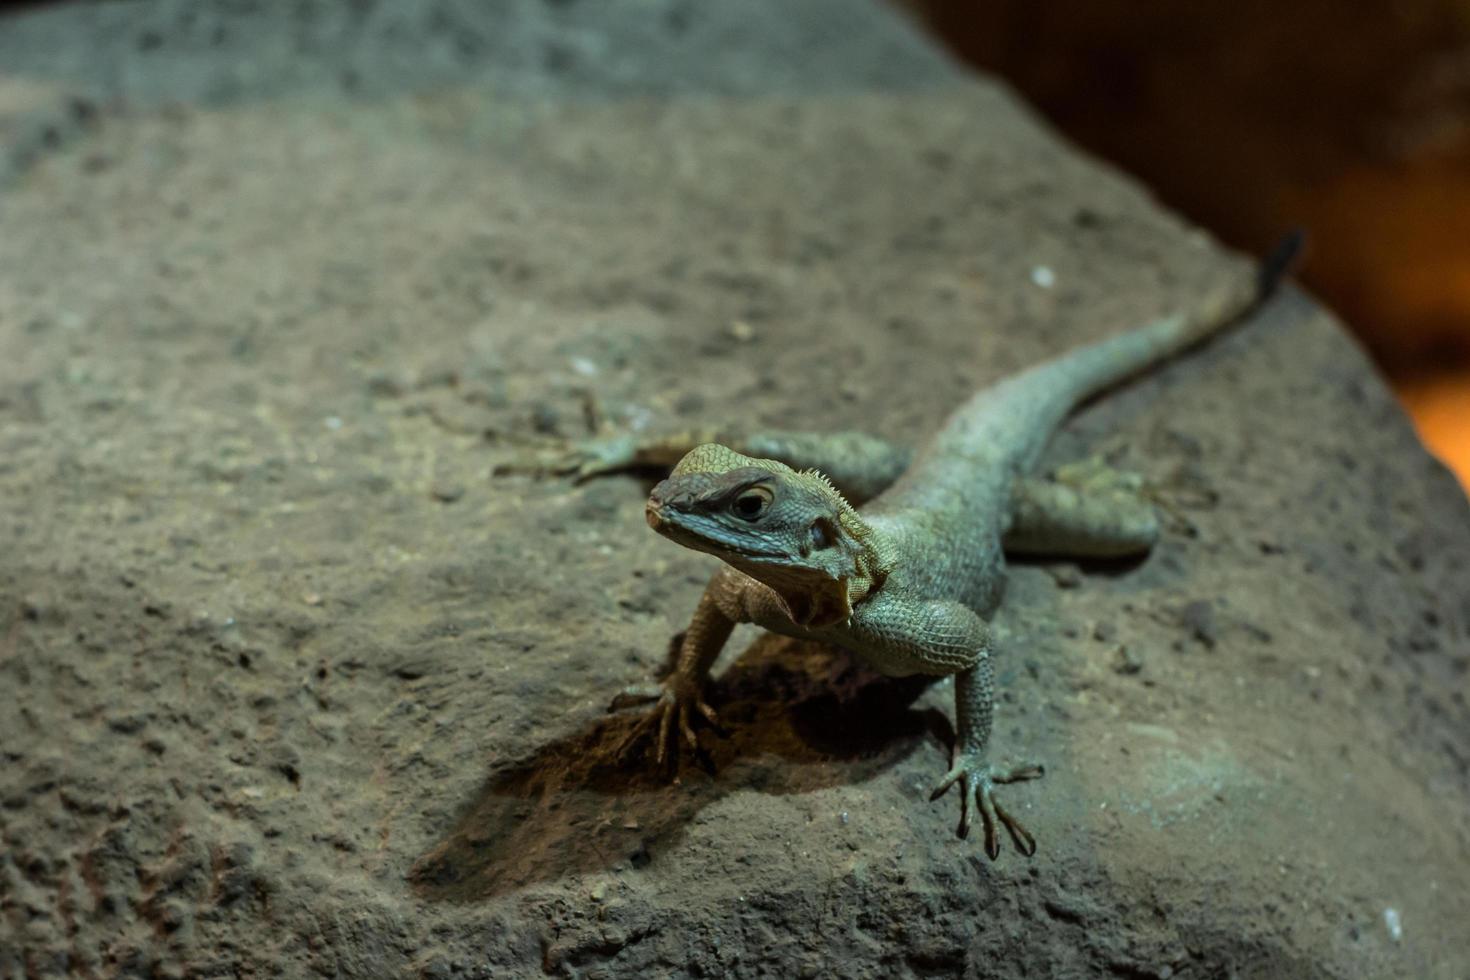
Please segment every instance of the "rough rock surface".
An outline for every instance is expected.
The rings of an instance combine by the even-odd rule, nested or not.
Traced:
[[[925,799],[947,760],[949,690],[882,681],[825,648],[739,631],[714,696],[731,729],[675,786],[605,761],[631,720],[603,713],[611,692],[656,671],[711,567],[646,530],[640,478],[569,485],[490,475],[523,438],[580,433],[588,393],[618,426],[673,420],[858,428],[917,441],[972,389],[1041,357],[1185,303],[1224,268],[1220,252],[1122,179],[1071,153],[990,82],[957,78],[878,8],[851,6],[855,51],[909,52],[904,85],[873,82],[871,65],[773,87],[678,85],[694,54],[646,89],[608,87],[604,99],[459,75],[365,99],[316,88],[168,105],[97,103],[79,137],[28,159],[0,196],[0,692],[0,976],[1342,976],[1465,976],[1470,866],[1469,513],[1450,478],[1420,450],[1393,400],[1329,315],[1298,293],[1202,353],[1085,412],[1055,444],[1052,463],[1100,451],[1151,479],[1170,508],[1170,533],[1148,560],[1129,567],[1018,566],[1001,619],[998,753],[1046,759],[1049,775],[1012,793],[1042,846],[1032,860],[955,840],[956,801]],[[31,73],[3,47],[0,97],[96,89]],[[646,14],[701,19],[709,8],[641,2]],[[0,26],[38,32],[62,7]],[[751,41],[737,62],[784,57]],[[571,20],[597,5],[550,4]]]

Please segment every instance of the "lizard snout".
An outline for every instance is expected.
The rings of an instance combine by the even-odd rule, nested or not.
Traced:
[[[645,506],[645,515],[648,525],[655,530],[659,530],[665,521],[664,510],[668,504],[669,490],[668,481],[666,480],[656,485],[652,490]]]
[[[694,477],[666,479],[653,487],[645,507],[645,517],[651,527],[658,531],[668,522],[670,514],[675,517],[698,510],[713,497],[717,496],[723,490],[719,485],[711,486],[711,481],[706,478]]]

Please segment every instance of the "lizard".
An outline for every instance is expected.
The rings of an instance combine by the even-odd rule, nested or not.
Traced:
[[[711,668],[737,623],[753,623],[778,634],[827,642],[846,649],[884,675],[953,675],[957,732],[949,769],[931,791],[931,802],[959,785],[962,805],[957,835],[965,839],[978,809],[988,857],[999,857],[999,824],[1027,857],[1035,853],[1035,838],[998,799],[995,787],[1042,776],[1038,762],[1000,768],[988,756],[994,709],[992,619],[1004,595],[1007,553],[1082,558],[1141,556],[1156,543],[1161,529],[1152,503],[1127,476],[1100,465],[1063,467],[1052,480],[1032,476],[1043,450],[1065,419],[1085,403],[1203,343],[1248,315],[1270,295],[1300,250],[1300,235],[1292,235],[1251,275],[1237,274],[1188,309],[1055,357],[984,388],[959,407],[918,452],[863,433],[705,431],[668,435],[617,435],[576,443],[545,469],[585,479],[639,466],[673,466],[651,492],[644,511],[648,525],[666,539],[722,559],[682,635],[675,637],[673,669],[659,684],[629,686],[612,704],[653,703],[618,748],[619,758],[653,734],[658,762],[675,761],[680,738],[697,751],[696,717],[718,726],[718,715],[704,697]]]

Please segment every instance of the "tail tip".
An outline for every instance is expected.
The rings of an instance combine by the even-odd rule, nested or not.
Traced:
[[[1272,249],[1260,264],[1258,275],[1258,287],[1260,295],[1268,296],[1276,289],[1297,263],[1305,249],[1308,237],[1302,228],[1294,228],[1285,235]]]

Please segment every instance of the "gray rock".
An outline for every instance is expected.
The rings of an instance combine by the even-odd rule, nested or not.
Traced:
[[[1240,331],[1087,411],[1059,440],[1048,469],[1108,441],[1153,483],[1185,467],[1209,491],[1147,561],[1057,590],[1044,569],[1020,566],[1001,620],[999,756],[1045,760],[1047,779],[1007,789],[1041,843],[1033,860],[954,840],[955,800],[926,801],[949,753],[930,708],[948,709],[945,690],[879,680],[822,647],[745,636],[713,694],[728,728],[674,784],[606,762],[631,720],[603,714],[613,691],[654,674],[710,563],[647,532],[635,477],[584,484],[488,476],[542,404],[575,421],[590,390],[610,420],[854,427],[917,441],[974,388],[1054,352],[1190,303],[1232,260],[1130,183],[1063,147],[995,84],[961,78],[894,16],[871,4],[580,3],[487,5],[100,4],[25,10],[0,20],[0,107],[50,84],[102,107],[75,142],[43,148],[0,194],[0,391],[29,394],[0,400],[0,595],[0,759],[6,842],[0,964],[169,975],[822,975],[1453,976],[1465,973],[1468,714],[1463,693],[1467,505],[1328,313],[1292,292]],[[1147,675],[1122,674],[1077,624],[1109,623],[1111,643],[1163,651],[1180,635],[1173,609],[1215,595],[1231,613],[1209,657],[1149,657]],[[463,401],[477,423],[458,427],[363,379],[437,377],[433,398]],[[444,365],[496,365],[492,399]],[[466,487],[451,507],[434,496],[445,473]]]

